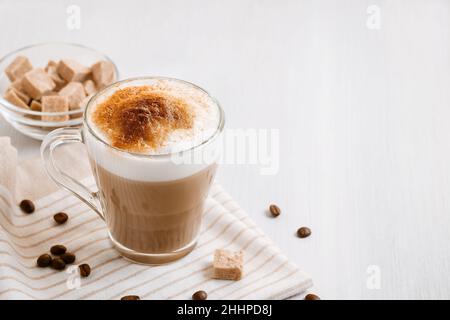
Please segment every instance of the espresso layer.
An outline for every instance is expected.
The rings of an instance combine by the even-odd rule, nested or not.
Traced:
[[[208,193],[216,171],[216,165],[211,165],[193,175],[183,179],[165,182],[144,182],[126,179],[116,175],[104,169],[93,161],[90,162],[95,173],[105,216],[112,237],[119,243],[128,248],[139,252],[152,254],[172,252],[186,246],[196,239],[200,228],[203,205]]]
[[[191,129],[193,125],[193,113],[188,104],[182,99],[158,92],[154,91],[150,86],[138,86],[134,87],[126,87],[115,92],[107,99],[96,107],[92,115],[92,120],[95,125],[105,133],[113,146],[124,150],[136,152],[143,152],[149,148],[157,149],[163,145],[169,134],[178,129]]]
[[[221,120],[220,108],[215,100],[198,87],[180,80],[170,79],[142,79],[115,85],[107,89],[96,99],[96,103],[88,108],[87,117],[88,124],[100,139],[108,144],[125,151],[150,155],[172,154],[182,151],[189,150],[203,143],[216,133],[219,128]]]

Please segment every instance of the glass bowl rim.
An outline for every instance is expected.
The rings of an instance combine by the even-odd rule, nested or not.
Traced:
[[[117,67],[115,63],[104,53],[90,47],[81,44],[66,42],[43,42],[25,46],[14,50],[8,53],[0,58],[0,65],[6,60],[12,56],[19,54],[23,51],[27,49],[44,46],[55,45],[71,46],[92,51],[103,57],[106,60],[112,63],[116,74],[116,80],[119,79],[119,72]],[[57,116],[78,114],[84,111],[81,109],[72,110],[61,112],[44,112],[38,111],[28,110],[24,108],[18,107],[12,104],[0,95],[0,103],[5,107],[8,112],[13,111],[17,113],[25,115],[50,116]],[[1,73],[5,70],[0,70]]]

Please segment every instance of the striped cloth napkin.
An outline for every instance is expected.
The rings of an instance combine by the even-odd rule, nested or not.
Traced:
[[[121,257],[109,241],[105,225],[92,210],[79,200],[64,190],[58,190],[34,199],[36,210],[33,214],[27,215],[21,212],[10,190],[0,185],[0,299],[118,299],[125,295],[138,295],[143,299],[190,299],[193,292],[201,289],[208,293],[208,299],[283,299],[296,296],[312,285],[311,279],[284,256],[264,233],[254,224],[250,218],[219,185],[215,184],[212,188],[206,203],[201,234],[196,248],[187,256],[173,263],[159,266],[148,266],[132,263]],[[218,248],[224,248],[232,250],[243,250],[245,254],[244,277],[239,281],[231,281],[211,279],[213,251]],[[63,244],[78,257],[75,264],[88,263],[93,270],[88,278],[79,278],[77,266],[70,266],[64,271],[36,267],[36,257],[47,252],[53,244]],[[61,210],[69,214],[70,218],[66,224],[55,226],[52,215]],[[95,189],[94,177],[90,176],[81,181]],[[0,172],[0,184],[2,176]]]

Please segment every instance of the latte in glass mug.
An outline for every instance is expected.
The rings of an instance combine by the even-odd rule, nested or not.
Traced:
[[[217,101],[201,88],[184,81],[166,78],[137,78],[119,82],[105,89],[92,98],[86,109],[82,129],[65,128],[56,130],[45,139],[41,149],[48,173],[58,183],[71,191],[88,204],[104,219],[108,227],[110,237],[116,248],[126,257],[134,261],[151,264],[159,264],[175,260],[189,253],[195,246],[200,229],[205,200],[215,176],[220,148],[219,139],[224,126],[224,114]],[[78,182],[61,173],[54,164],[51,152],[58,144],[82,141],[86,146],[98,189],[98,193],[91,193]]]

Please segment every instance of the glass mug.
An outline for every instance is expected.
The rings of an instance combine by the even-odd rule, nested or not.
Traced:
[[[215,175],[220,148],[220,137],[224,127],[224,113],[218,102],[202,89],[190,83],[176,79],[157,77],[143,77],[120,81],[107,87],[92,97],[85,110],[82,128],[63,128],[55,130],[46,136],[41,147],[41,155],[48,174],[57,184],[68,190],[91,207],[106,223],[110,239],[121,255],[133,261],[146,264],[161,264],[176,260],[188,254],[195,246],[199,234],[204,204]],[[130,86],[152,85],[162,81],[196,91],[208,101],[218,114],[218,125],[204,140],[186,150],[169,154],[148,155],[139,153],[128,152],[114,147],[93,130],[89,115],[92,108],[103,101],[119,89]],[[60,170],[57,165],[53,152],[59,145],[80,142],[85,144],[98,191],[92,192],[82,184]]]

